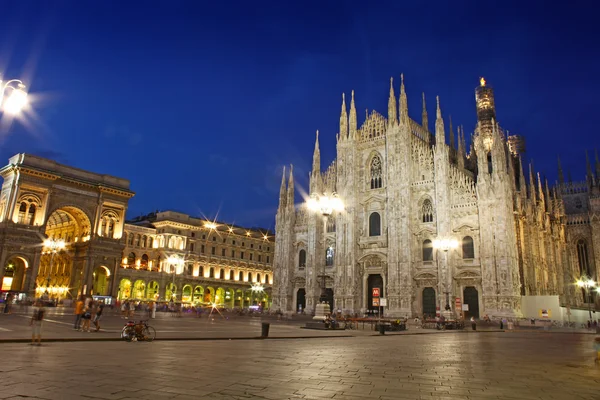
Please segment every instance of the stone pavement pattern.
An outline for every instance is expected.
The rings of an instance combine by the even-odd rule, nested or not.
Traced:
[[[552,334],[488,333],[452,334],[435,335],[365,337],[289,340],[253,340],[134,343],[116,342],[78,342],[45,344],[40,347],[17,343],[0,345],[2,360],[0,364],[0,399],[43,399],[56,400],[89,398],[94,399],[274,399],[394,399],[600,399],[600,370],[594,366],[590,335]]]

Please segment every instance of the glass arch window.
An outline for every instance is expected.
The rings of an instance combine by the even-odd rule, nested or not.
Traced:
[[[326,250],[326,266],[330,267],[334,265],[334,248],[331,246],[329,246]]]
[[[380,157],[377,155],[372,158],[370,165],[370,189],[377,189],[382,187],[382,162]]]
[[[462,243],[462,253],[463,259],[473,259],[474,257],[474,245],[473,238],[469,236],[467,236],[463,238]]]
[[[432,241],[428,239],[427,239],[423,241],[422,248],[423,261],[433,261],[433,248]]]
[[[433,208],[432,203],[430,199],[426,199],[423,203],[421,208],[422,220],[423,223],[428,223],[433,222]]]
[[[306,251],[303,249],[302,248],[299,252],[298,267],[300,269],[304,269],[306,266]]]
[[[584,275],[588,277],[591,276],[589,265],[588,253],[587,248],[587,243],[581,238],[577,243],[577,253],[580,275]]]
[[[379,213],[375,212],[374,212],[370,214],[369,219],[369,236],[380,236],[381,234],[381,218]]]

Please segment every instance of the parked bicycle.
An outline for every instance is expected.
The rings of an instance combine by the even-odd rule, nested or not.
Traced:
[[[132,321],[128,321],[122,330],[121,335],[122,339],[129,342],[134,341],[146,341],[150,342],[154,340],[156,336],[156,332],[154,328],[148,325],[148,320],[142,320],[138,322]]]

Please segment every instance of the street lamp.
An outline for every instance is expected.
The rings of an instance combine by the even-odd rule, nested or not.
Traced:
[[[446,291],[443,292],[446,294],[446,303],[445,310],[449,311],[451,307],[450,306],[449,296],[452,285],[451,278],[450,274],[448,270],[448,265],[447,254],[449,250],[458,248],[458,241],[454,239],[450,238],[443,238],[441,239],[435,239],[433,242],[433,247],[437,250],[439,255],[439,250],[441,250],[445,253],[444,260],[444,270],[446,274]],[[436,254],[436,262],[438,266],[438,285],[440,294],[442,291],[442,276],[441,272],[439,268],[439,258]]]
[[[588,278],[583,277],[583,279],[579,279],[576,283],[580,288],[584,288],[585,290],[586,295],[589,299],[589,301],[587,301],[588,305],[589,317],[590,321],[592,321],[592,317],[591,306],[592,298],[590,289],[594,288],[596,287],[596,283],[591,279],[586,279]],[[600,293],[600,287],[599,287],[595,289],[598,291],[596,292]]]
[[[44,247],[51,253],[50,263],[47,275],[46,282],[46,294],[49,290],[51,277],[50,277],[53,265],[53,259],[55,255],[58,251],[63,250],[66,246],[65,240],[59,239],[52,239],[48,238],[43,243]]]
[[[175,276],[177,271],[177,266],[181,266],[184,264],[184,260],[180,257],[176,255],[172,255],[167,258],[167,262],[173,267],[173,284],[172,282],[173,287],[172,300],[176,300]]]
[[[27,92],[24,91],[26,87],[23,82],[17,79],[13,79],[6,82],[0,81],[0,109],[10,114],[18,114],[27,103]],[[4,97],[6,93],[8,95],[5,101]]]
[[[344,205],[342,201],[334,191],[330,196],[325,193],[322,195],[314,194],[308,199],[307,204],[309,210],[320,213],[323,217],[324,223],[324,232],[327,233],[327,221],[329,216],[335,211],[344,211]],[[327,300],[326,288],[326,284],[325,263],[323,269],[321,293],[319,301],[321,304]]]

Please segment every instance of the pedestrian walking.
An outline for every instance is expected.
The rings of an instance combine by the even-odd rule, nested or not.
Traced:
[[[93,305],[90,301],[89,305],[84,305],[82,320],[83,320],[81,331],[90,332],[90,324],[92,316],[92,312],[91,307]]]
[[[42,326],[44,318],[45,310],[44,306],[42,301],[38,299],[34,305],[33,310],[32,316],[30,322],[30,326],[32,326],[32,340],[31,345],[36,345],[36,337],[37,339],[37,345],[41,347]]]
[[[151,318],[154,319],[156,318],[156,312],[157,306],[156,302],[153,301],[152,304],[152,309]]]
[[[9,293],[6,298],[5,301],[5,306],[3,312],[6,314],[10,313],[10,309],[13,297],[12,293]]]
[[[472,316],[470,320],[471,322],[472,330],[475,331],[476,329],[476,322],[474,316]]]
[[[104,305],[102,302],[98,302],[98,304],[95,311],[94,319],[93,321],[96,328],[95,332],[98,332],[100,329],[100,320],[102,316]]]
[[[81,295],[77,300],[75,304],[74,313],[75,315],[74,330],[79,330],[81,327],[81,320],[82,320],[84,304],[82,300]]]

